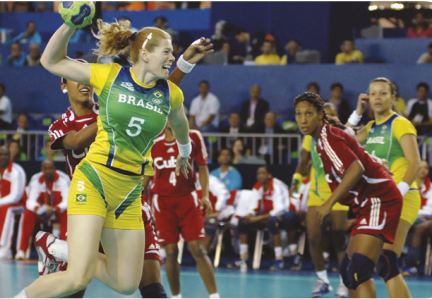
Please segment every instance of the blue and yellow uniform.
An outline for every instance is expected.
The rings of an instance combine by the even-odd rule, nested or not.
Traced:
[[[143,229],[143,224],[141,210],[141,200],[142,178],[144,174],[149,175],[153,172],[149,155],[154,140],[166,126],[168,114],[173,110],[179,109],[183,103],[183,94],[180,88],[170,81],[164,80],[159,80],[148,86],[138,81],[129,67],[123,67],[118,64],[90,64],[90,82],[99,98],[99,115],[97,120],[98,130],[97,136],[87,155],[76,168],[71,184],[68,202],[68,214],[97,215],[105,218],[105,227],[119,229]]]
[[[389,165],[389,169],[396,184],[400,183],[403,179],[408,169],[408,161],[405,157],[400,142],[401,138],[406,135],[417,135],[416,129],[409,120],[393,112],[393,113],[383,120],[378,123],[374,121],[370,121],[366,126],[367,138],[364,146],[368,153],[379,158],[387,161]],[[401,218],[411,224],[416,220],[420,205],[420,196],[416,182],[411,183],[410,189],[404,196]]]
[[[311,154],[312,164],[310,175],[310,180],[309,195],[307,205],[308,207],[313,206],[319,206],[323,204],[330,196],[332,192],[325,178],[325,174],[322,163],[318,154],[316,150],[316,145],[313,139],[310,135],[304,136],[302,148]],[[341,204],[337,203],[333,206],[332,211],[348,211],[349,207]]]

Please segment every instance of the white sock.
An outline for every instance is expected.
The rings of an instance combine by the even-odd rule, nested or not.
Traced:
[[[209,294],[209,298],[220,298],[220,297],[219,293],[212,293],[214,294]]]
[[[24,288],[23,290],[18,293],[15,297],[16,298],[28,298],[27,294],[26,293]]]
[[[182,298],[182,297],[181,293],[180,293],[176,295],[172,295],[171,298]]]
[[[339,275],[340,284],[343,285],[344,285],[343,280],[341,275]]]
[[[275,248],[274,246],[275,259],[277,260],[281,260],[283,259],[282,252],[282,247],[280,246],[276,246]]]
[[[288,246],[290,253],[291,256],[295,256],[297,253],[298,249],[298,245],[296,244],[291,244]]]
[[[58,260],[60,260],[66,262],[68,261],[68,249],[67,242],[63,240],[57,239],[48,247],[48,252],[52,255]]]
[[[247,260],[248,254],[248,244],[240,244],[240,258],[243,260]]]
[[[327,271],[325,270],[321,271],[317,271],[316,274],[317,275],[319,279],[328,284],[329,284],[329,280],[328,278]]]

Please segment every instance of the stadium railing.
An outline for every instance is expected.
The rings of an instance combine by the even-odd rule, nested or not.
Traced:
[[[239,139],[243,140],[244,156],[247,164],[262,164],[266,163],[275,164],[292,164],[296,162],[300,152],[302,144],[302,134],[256,134],[242,133],[234,135],[227,133],[202,133],[206,144],[209,158],[212,162],[216,162],[219,151],[224,148],[232,149],[235,140]],[[28,131],[24,132],[10,131],[0,131],[0,145],[5,145],[11,140],[18,140],[21,147],[21,151],[28,160],[33,161],[40,161],[47,157],[47,145],[49,138],[47,131]],[[432,136],[419,136],[418,141],[421,158],[432,164]],[[62,161],[62,155],[59,151],[55,157],[55,160]]]

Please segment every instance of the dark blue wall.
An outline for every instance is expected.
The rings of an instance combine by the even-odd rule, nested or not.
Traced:
[[[328,98],[330,84],[338,80],[344,84],[347,98],[351,100],[353,108],[358,93],[366,91],[370,80],[378,76],[387,76],[395,81],[399,85],[401,94],[405,99],[415,96],[415,85],[420,81],[425,81],[431,84],[432,65],[345,65],[341,66],[329,65],[292,65],[267,67],[259,66],[198,66],[184,81],[182,85],[188,108],[192,98],[196,95],[198,82],[203,79],[209,80],[212,90],[219,98],[221,102],[221,112],[226,113],[238,109],[242,100],[247,99],[249,86],[255,83],[262,84],[263,97],[270,101],[272,109],[278,113],[287,114],[292,110],[292,99],[305,89],[306,84],[311,81],[317,81],[321,86],[323,98]],[[59,91],[59,79],[41,68],[29,69],[0,68],[0,82],[4,82],[7,87],[7,93],[13,101],[14,111],[18,112],[61,113],[67,105],[66,97]]]

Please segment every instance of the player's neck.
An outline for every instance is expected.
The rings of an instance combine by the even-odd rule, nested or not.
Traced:
[[[227,172],[229,169],[230,165],[229,164],[227,165],[220,165],[220,168],[221,172]]]
[[[381,121],[389,117],[393,112],[392,110],[386,110],[388,111],[384,111],[379,113],[374,113],[374,115],[375,121],[379,123]]]
[[[78,117],[90,114],[92,111],[92,107],[93,103],[75,103],[71,102],[71,106],[72,110],[75,114]]]

